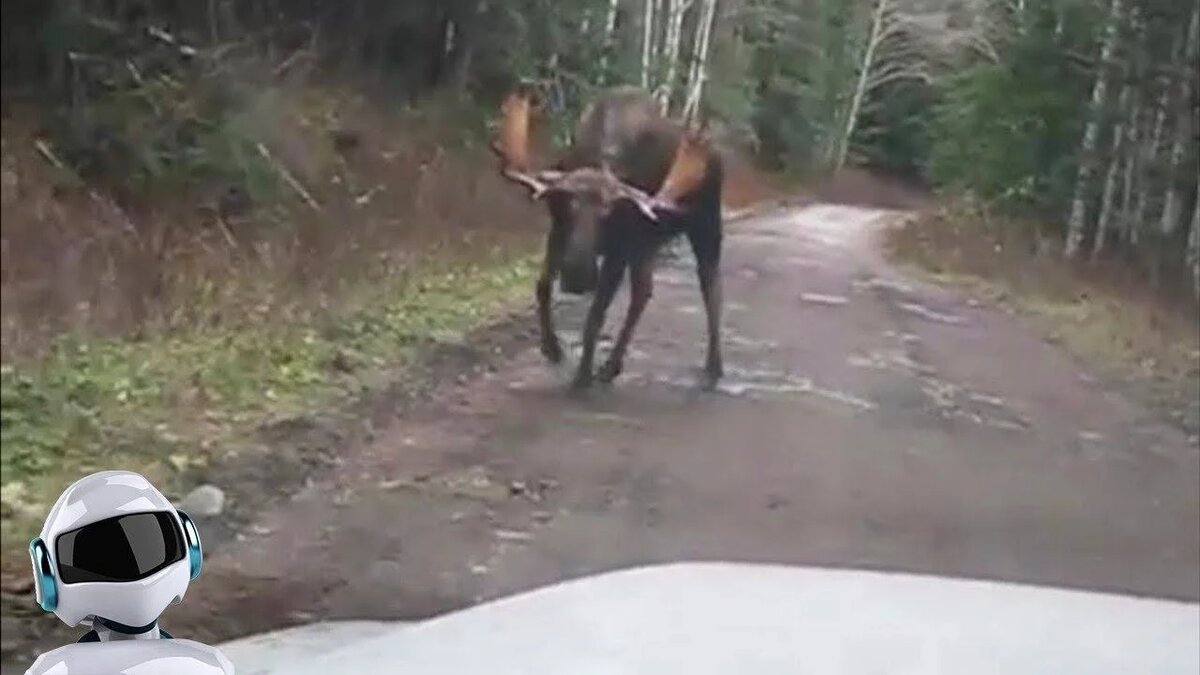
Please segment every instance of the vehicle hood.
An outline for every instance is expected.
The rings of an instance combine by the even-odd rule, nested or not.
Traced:
[[[685,563],[627,569],[563,582],[416,623],[338,622],[317,624],[220,645],[242,675],[361,673],[447,674],[456,673],[585,675],[639,673],[905,673],[1200,673],[1200,604],[1006,583],[885,572],[731,563]]]

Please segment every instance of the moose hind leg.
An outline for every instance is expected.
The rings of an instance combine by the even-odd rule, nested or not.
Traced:
[[[587,388],[592,383],[595,347],[598,336],[604,322],[605,316],[619,286],[622,274],[626,265],[623,258],[612,256],[606,256],[599,272],[598,285],[584,325],[582,352],[573,384],[576,389]]]
[[[560,341],[556,333],[554,326],[551,305],[553,279],[543,276],[538,279],[536,286],[537,309],[541,340],[540,345],[540,350],[543,356],[550,362],[556,364],[560,363],[564,356]]]
[[[599,379],[603,382],[612,382],[623,370],[623,361],[633,334],[647,304],[653,293],[653,256],[646,256],[642,259],[634,262],[630,267],[630,299],[625,320],[610,355],[598,373]]]
[[[553,230],[548,238],[547,247],[540,275],[536,283],[535,292],[537,304],[537,313],[540,332],[540,351],[547,360],[555,364],[562,363],[564,354],[554,326],[551,300],[554,282],[559,272],[559,264],[562,247],[560,239]]]
[[[711,388],[724,374],[721,348],[720,327],[723,301],[720,269],[721,235],[719,231],[688,235],[697,263],[697,274],[706,312],[707,336],[708,343],[705,365],[705,386]]]

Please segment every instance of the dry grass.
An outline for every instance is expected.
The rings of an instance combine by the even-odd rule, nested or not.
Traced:
[[[191,195],[170,195],[122,208],[108,195],[82,186],[39,154],[29,126],[9,119],[4,125],[3,180],[2,320],[0,328],[7,358],[39,351],[54,336],[67,332],[97,335],[139,335],[277,316],[290,320],[301,308],[321,305],[342,287],[366,277],[394,274],[431,251],[460,250],[484,251],[535,235],[541,224],[536,214],[471,153],[450,152],[433,140],[442,137],[437,111],[399,116],[385,114],[348,92],[274,90],[266,94],[247,126],[262,131],[284,199],[255,205],[215,186],[201,186]],[[314,211],[276,169],[289,172],[321,208]]]
[[[544,216],[494,173],[491,160],[459,136],[455,118],[439,108],[387,113],[353,92],[310,87],[268,89],[237,124],[266,148],[257,177],[273,182],[270,199],[246,200],[228,186],[197,181],[182,192],[123,201],[78,179],[21,113],[3,120],[0,330],[3,342],[3,549],[8,562],[63,486],[88,471],[119,465],[142,471],[165,487],[184,489],[178,479],[272,416],[340,404],[384,371],[395,377],[421,345],[457,337],[528,297]]]
[[[968,286],[975,292],[1028,318],[1050,339],[1057,342],[1108,377],[1126,383],[1193,435],[1200,429],[1200,332],[1196,305],[1186,299],[1163,297],[1117,260],[1077,266],[1063,264],[1056,238],[1043,237],[1029,224],[995,217],[976,205],[957,203],[928,210],[905,226],[892,232],[888,244],[892,255],[942,282]]]

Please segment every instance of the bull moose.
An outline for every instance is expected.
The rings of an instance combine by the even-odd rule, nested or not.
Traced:
[[[533,89],[522,84],[509,95],[502,106],[498,136],[490,146],[499,157],[502,176],[528,189],[531,198],[546,204],[551,221],[542,268],[535,286],[542,353],[550,362],[560,363],[564,354],[554,327],[551,305],[552,286],[559,279],[561,292],[577,295],[595,292],[584,326],[582,354],[572,386],[585,389],[592,383],[595,345],[607,311],[625,272],[629,273],[631,292],[627,315],[607,360],[596,375],[604,383],[619,376],[632,334],[653,292],[653,264],[661,246],[681,233],[687,237],[696,258],[698,277],[707,317],[707,352],[703,383],[710,388],[723,376],[720,333],[722,295],[719,269],[722,243],[722,161],[713,148],[680,124],[663,116],[650,94],[633,87],[611,87],[585,110],[577,125],[573,140],[557,162],[543,169],[532,166],[529,142]]]

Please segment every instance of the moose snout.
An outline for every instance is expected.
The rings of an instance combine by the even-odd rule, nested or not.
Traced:
[[[594,291],[596,287],[598,275],[596,262],[593,257],[589,256],[585,258],[569,261],[564,264],[560,281],[561,291],[568,294],[581,295]]]

